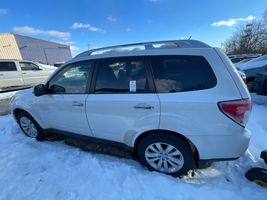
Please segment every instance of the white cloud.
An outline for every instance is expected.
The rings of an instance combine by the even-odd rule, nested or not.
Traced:
[[[111,15],[107,17],[107,20],[112,22],[116,22],[118,20]]]
[[[52,41],[57,43],[64,44],[70,46],[70,49],[72,53],[72,55],[76,55],[80,52],[80,48],[77,46],[75,41],[71,41],[69,40],[71,35],[70,34],[69,32],[63,32],[52,30],[46,30],[36,29],[32,27],[26,26],[22,26],[24,27],[15,27],[14,26],[13,31],[20,34],[31,35],[43,35],[59,39],[63,40],[64,41],[52,40]]]
[[[70,49],[72,53],[73,56],[76,56],[79,52],[80,54],[80,48],[78,46],[70,45]]]
[[[210,25],[215,26],[228,26],[230,27],[235,25],[236,23],[241,22],[251,21],[256,19],[256,17],[254,16],[249,16],[246,18],[232,18],[228,20],[223,20],[216,22],[215,22]]]
[[[8,13],[8,11],[9,10],[0,8],[0,14],[4,14],[3,15]]]
[[[52,40],[52,42],[58,43],[70,46],[73,45],[77,44],[76,43],[75,41],[64,41]]]
[[[70,33],[68,32],[64,32],[53,30],[46,30],[36,29],[32,27],[28,26],[24,26],[20,27],[14,27],[13,30],[16,33],[28,35],[42,35],[47,36],[64,40],[69,40],[70,36]]]
[[[91,27],[91,25],[90,24],[86,24],[80,23],[75,22],[71,27],[73,29],[87,28]]]
[[[63,42],[59,42],[59,43],[67,45],[75,45],[77,43],[74,41],[65,41]]]
[[[132,30],[132,29],[128,27],[126,30],[127,32],[131,32]]]
[[[78,55],[76,54],[80,53],[80,47],[77,46],[75,41],[61,41],[55,40],[52,42],[54,42],[70,46],[70,50],[71,50],[73,56]]]
[[[94,27],[89,24],[85,24],[76,22],[70,27],[73,29],[88,29],[89,31],[98,32],[105,32],[105,30],[95,27]]]

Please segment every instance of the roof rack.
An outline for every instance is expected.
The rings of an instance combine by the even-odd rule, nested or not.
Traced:
[[[163,41],[157,41],[147,42],[135,43],[119,45],[106,47],[94,49],[92,49],[77,55],[76,58],[79,57],[89,56],[91,55],[108,53],[117,52],[127,51],[146,50],[159,49],[180,48],[210,48],[210,46],[202,42],[195,40],[165,40]]]

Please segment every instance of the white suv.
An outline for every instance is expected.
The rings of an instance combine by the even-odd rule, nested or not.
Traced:
[[[30,61],[24,60],[10,60],[12,59],[5,60],[1,59],[0,62],[0,91],[9,89],[14,88],[29,86],[31,86],[38,83],[44,83],[48,77],[49,76],[54,72],[56,68],[52,66],[46,65],[44,65]]]
[[[250,133],[245,127],[251,107],[250,96],[242,80],[228,58],[221,50],[195,40],[179,40],[142,43],[109,47],[87,51],[77,56],[55,72],[45,85],[38,85],[32,90],[17,93],[11,103],[13,115],[26,135],[40,140],[44,138],[47,133],[56,133],[116,144],[136,152],[141,163],[149,169],[175,176],[186,174],[188,170],[198,167],[203,161],[229,160],[238,158],[246,151],[250,138]]]

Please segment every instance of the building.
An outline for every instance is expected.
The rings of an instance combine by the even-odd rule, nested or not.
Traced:
[[[5,34],[0,34],[0,59],[21,59],[34,61],[52,65],[58,62],[65,62],[72,58],[70,48],[70,46],[44,40],[38,39],[32,37],[24,36],[16,34],[7,33]]]

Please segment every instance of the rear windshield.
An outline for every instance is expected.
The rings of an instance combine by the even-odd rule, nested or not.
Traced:
[[[162,93],[179,92],[199,90],[208,89],[214,87],[217,83],[215,75],[210,65],[204,57],[200,56],[182,56],[152,56],[151,61],[154,77],[157,92]]]

